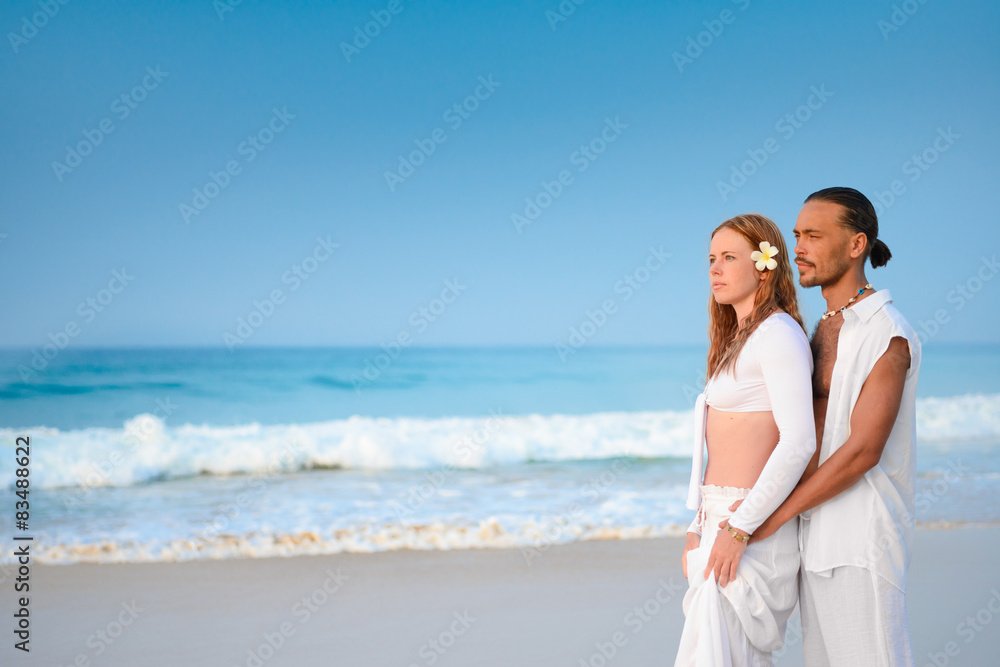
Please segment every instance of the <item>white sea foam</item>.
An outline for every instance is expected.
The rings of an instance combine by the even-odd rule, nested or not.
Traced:
[[[33,561],[46,564],[173,562],[243,558],[262,558],[345,553],[370,553],[405,549],[418,550],[452,550],[502,548],[519,548],[527,564],[543,556],[552,546],[580,541],[683,537],[687,527],[678,523],[625,526],[584,523],[527,523],[517,526],[505,526],[492,516],[472,525],[436,522],[426,524],[369,526],[324,532],[225,534],[209,538],[195,537],[145,541],[115,540],[55,542],[38,540],[33,547]],[[962,521],[918,522],[918,529],[940,529],[972,524]],[[0,555],[0,582],[17,562],[12,550]]]
[[[32,487],[47,488],[70,486],[122,486],[195,475],[268,474],[314,468],[377,469],[410,469],[449,466],[475,468],[531,461],[550,461],[609,458],[625,454],[643,457],[689,456],[693,422],[689,413],[661,412],[582,414],[578,415],[550,415],[425,418],[379,418],[359,417],[309,424],[220,426],[190,425],[168,427],[154,415],[142,414],[127,422],[122,429],[95,428],[67,431],[45,428],[12,430],[0,428],[0,441],[13,442],[16,435],[32,435]],[[5,456],[0,464],[0,486],[13,481],[12,456]]]
[[[515,526],[506,526],[492,517],[472,524],[434,522],[426,524],[367,526],[323,532],[225,534],[212,537],[177,538],[167,541],[151,540],[147,542],[107,540],[86,543],[78,541],[63,543],[38,540],[33,548],[33,560],[44,564],[146,562],[170,562],[211,559],[257,558],[344,553],[367,553],[402,549],[425,550],[451,550],[493,548],[521,548],[527,563],[542,555],[553,545],[587,540],[652,538],[683,535],[685,528],[675,524],[664,525],[618,526],[587,524],[525,523]],[[17,562],[12,553],[0,554],[0,575],[4,566]]]
[[[917,425],[918,437],[924,441],[966,440],[996,438],[1000,435],[1000,395],[972,394],[945,398],[930,397],[917,400]]]
[[[476,469],[523,462],[601,459],[623,455],[639,457],[690,457],[694,420],[690,411],[652,412],[613,412],[578,415],[489,415],[484,417],[392,418],[353,417],[346,419],[304,424],[217,426],[187,424],[171,428],[153,414],[139,414],[119,428],[92,428],[63,431],[51,428],[0,429],[0,448],[11,448],[17,436],[28,434],[33,438],[31,483],[34,488],[125,486],[197,475],[269,474],[315,468],[373,469],[378,470],[429,468],[448,466]],[[926,398],[918,400],[918,436],[923,441],[942,441],[1000,437],[1000,395],[971,395],[946,398]],[[0,458],[0,486],[7,487],[14,481],[14,457],[11,451]]]

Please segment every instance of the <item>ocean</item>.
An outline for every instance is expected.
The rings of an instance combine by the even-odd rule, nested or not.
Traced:
[[[562,359],[553,347],[287,348],[65,349],[49,360],[34,350],[0,350],[0,484],[10,499],[0,517],[0,533],[14,535],[15,438],[30,435],[30,533],[38,562],[130,562],[273,556],[396,549],[521,548],[527,559],[554,544],[587,539],[620,539],[682,535],[692,515],[683,505],[690,466],[694,400],[704,384],[704,346],[623,347],[586,346]],[[925,344],[918,388],[917,521],[921,527],[1000,523],[1000,345]],[[4,549],[0,564],[13,563],[13,548]]]

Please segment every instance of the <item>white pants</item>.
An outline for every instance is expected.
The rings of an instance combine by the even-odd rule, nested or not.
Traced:
[[[735,500],[745,497],[749,489],[703,485],[701,489],[702,505],[702,537],[699,547],[687,553],[688,588],[682,604],[686,618],[674,667],[771,666],[771,652],[782,647],[787,621],[797,602],[799,558],[797,522],[788,522],[769,538],[748,545],[739,563],[736,579],[721,588],[710,571],[707,581],[704,574],[715,539],[734,539],[727,531],[719,535],[718,523],[732,515],[728,508]]]
[[[892,667],[914,664],[908,627],[904,593],[868,569],[852,566],[835,567],[821,574],[804,570],[800,573],[800,612],[802,621],[805,664],[809,667],[853,667],[857,665]]]

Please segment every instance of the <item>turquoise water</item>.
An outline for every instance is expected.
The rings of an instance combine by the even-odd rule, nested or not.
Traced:
[[[563,362],[552,347],[402,349],[395,358],[365,348],[64,350],[44,367],[32,371],[32,350],[0,351],[0,486],[13,483],[13,440],[22,434],[32,437],[32,518],[41,560],[176,560],[411,548],[537,547],[570,540],[680,534],[691,518],[684,505],[693,430],[692,406],[703,384],[703,347],[600,348],[587,346]],[[1000,346],[926,346],[918,391],[917,519],[923,524],[1000,521],[1000,397]],[[12,532],[11,516],[0,514],[0,531]]]
[[[356,415],[376,417],[434,417],[484,414],[490,406],[505,405],[509,414],[581,414],[612,411],[680,410],[691,408],[704,380],[705,347],[635,347],[615,348],[584,347],[563,362],[553,347],[493,348],[407,348],[366,380],[365,369],[389,358],[380,348],[252,348],[230,351],[216,348],[63,350],[42,371],[34,371],[32,350],[0,350],[0,427],[46,426],[70,430],[93,426],[120,427],[125,420],[157,408],[157,401],[171,401],[179,407],[166,419],[167,424],[200,423],[215,425],[301,423],[340,419]],[[925,346],[918,393],[922,397],[948,397],[973,393],[1000,394],[1000,345],[936,345]]]

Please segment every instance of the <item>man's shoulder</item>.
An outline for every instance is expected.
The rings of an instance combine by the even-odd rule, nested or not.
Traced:
[[[889,346],[893,338],[899,337],[906,340],[909,354],[911,359],[910,364],[911,369],[919,367],[921,359],[921,341],[919,335],[906,318],[890,301],[883,304],[867,321],[863,322],[861,328],[862,334],[858,340],[859,351],[866,349],[872,353],[870,363],[874,363],[877,359]]]
[[[918,335],[905,316],[896,308],[892,302],[887,302],[866,322],[866,326],[875,331],[892,337],[901,335],[919,344],[919,339]]]
[[[874,333],[885,331],[902,330],[915,336],[915,332],[905,317],[895,306],[890,292],[886,289],[878,292],[876,297],[872,297],[858,302],[856,306],[858,316],[854,318],[862,331]]]

